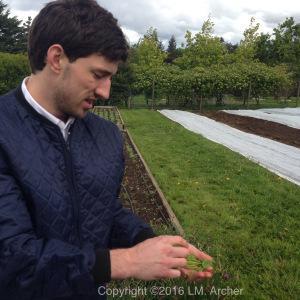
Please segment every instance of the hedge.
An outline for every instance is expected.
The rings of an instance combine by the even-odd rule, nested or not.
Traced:
[[[26,55],[22,54],[13,54],[0,52],[0,94],[4,94],[14,88],[21,83],[22,79],[30,74],[30,69],[28,59]]]

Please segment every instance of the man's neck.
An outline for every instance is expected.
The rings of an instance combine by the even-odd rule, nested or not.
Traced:
[[[55,86],[49,78],[50,77],[45,76],[43,72],[35,74],[31,74],[25,83],[28,91],[38,104],[42,107],[48,112],[56,117],[66,123],[68,119],[68,116],[62,115],[57,112],[55,108],[55,103],[53,91],[55,90]]]

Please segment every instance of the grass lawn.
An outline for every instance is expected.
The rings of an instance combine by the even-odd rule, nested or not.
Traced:
[[[232,151],[187,130],[154,111],[140,109],[138,110],[120,110],[126,125],[184,229],[187,238],[215,258],[216,277],[205,285],[206,287],[242,289],[242,299],[298,299],[300,294],[300,242],[300,187],[292,184]],[[216,298],[214,293],[209,298]]]

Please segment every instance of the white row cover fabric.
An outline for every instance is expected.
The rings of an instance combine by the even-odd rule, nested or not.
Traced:
[[[289,108],[277,109],[279,108],[272,109],[268,109],[246,110],[222,110],[227,113],[232,114],[243,116],[246,116],[275,122],[283,124],[287,126],[295,128],[300,129],[300,107],[296,108]]]
[[[241,131],[224,124],[202,116],[188,112],[176,110],[161,110],[160,113],[172,120],[180,124],[187,129],[193,132],[200,134],[206,138],[215,142],[223,145],[234,151],[239,153],[280,176],[300,186],[300,149],[252,134]]]

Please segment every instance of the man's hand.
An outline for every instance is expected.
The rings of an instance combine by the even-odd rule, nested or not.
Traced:
[[[111,257],[111,265],[112,279],[135,278],[145,280],[151,280],[163,278],[173,278],[180,277],[181,273],[180,269],[186,265],[186,257],[189,253],[188,247],[189,243],[179,236],[160,236],[146,240],[129,249],[119,249],[110,251]]]
[[[205,279],[210,278],[213,276],[213,268],[210,267],[200,272],[194,271],[195,270],[190,270],[184,267],[184,268],[181,269],[181,276],[189,280],[190,281],[197,281]],[[195,247],[193,245],[189,244],[188,249],[189,249],[189,253],[193,255],[200,260],[212,260],[212,257],[211,257],[205,253],[199,250]]]
[[[117,279],[134,278],[144,280],[151,280],[169,278],[176,278],[182,276],[188,276],[191,280],[198,279],[207,278],[212,276],[212,270],[206,270],[203,272],[188,271],[185,267],[187,262],[186,258],[190,253],[201,259],[211,259],[211,257],[200,251],[179,236],[161,236],[149,239],[129,249],[118,249],[110,251],[111,259],[111,275],[112,279]]]

